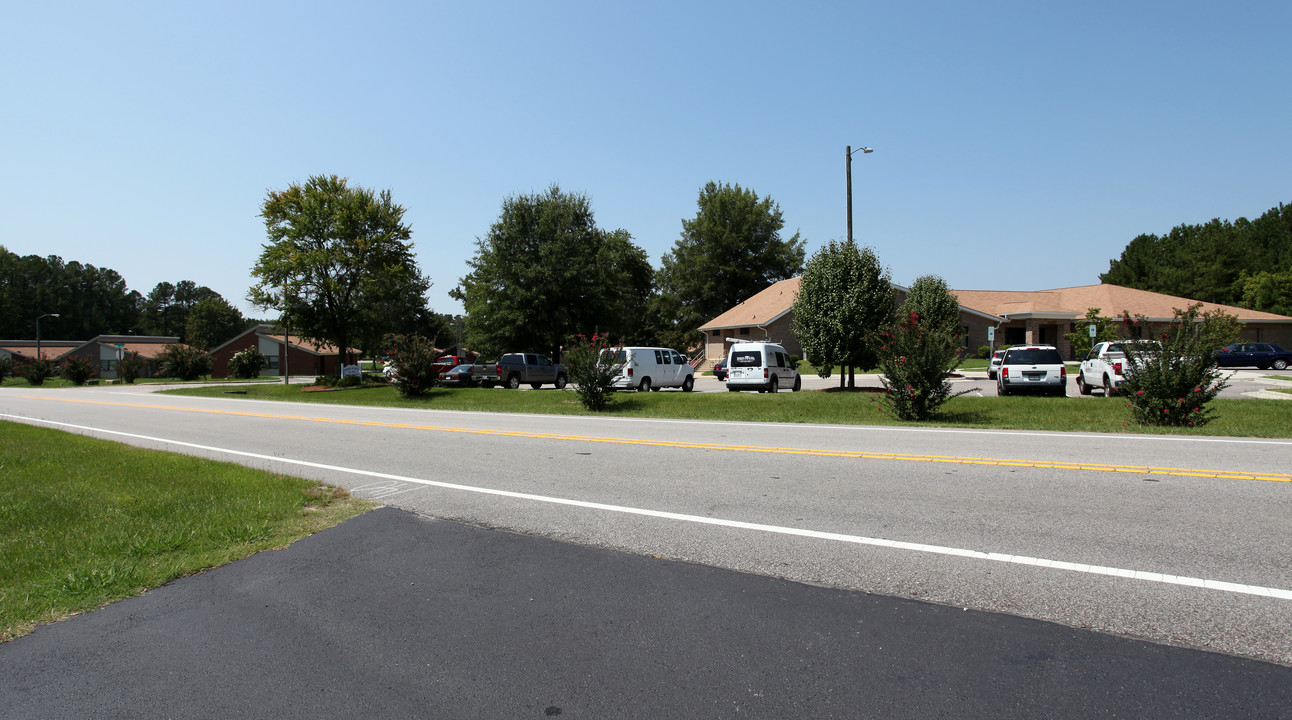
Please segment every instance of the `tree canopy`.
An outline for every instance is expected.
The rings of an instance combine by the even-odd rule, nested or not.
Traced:
[[[878,366],[879,331],[887,327],[892,320],[895,308],[895,299],[889,274],[870,247],[859,248],[854,241],[831,241],[815,253],[805,267],[794,306],[794,333],[810,362],[818,366],[822,377],[828,377],[836,365],[841,367],[841,383],[847,366],[868,370]]]
[[[406,209],[393,202],[389,189],[375,193],[337,176],[312,176],[304,185],[292,184],[285,190],[270,190],[260,210],[269,239],[251,273],[259,281],[249,290],[249,298],[259,307],[280,309],[296,334],[313,341],[333,343],[343,361],[354,340],[391,331],[391,319],[386,310],[392,303],[407,311],[423,310],[429,281],[422,275],[413,256],[410,228],[401,221]]]
[[[484,238],[478,238],[476,254],[468,263],[470,270],[451,294],[465,305],[467,343],[476,351],[487,354],[515,351],[546,351],[555,357],[565,340],[580,333],[607,332],[617,339],[629,337],[640,329],[652,281],[652,269],[644,251],[633,243],[629,232],[622,230],[606,231],[597,227],[590,201],[586,195],[564,192],[555,184],[540,194],[511,196],[503,201],[501,214]]]
[[[903,304],[903,309],[918,316],[919,322],[931,332],[957,334],[961,325],[958,298],[951,291],[943,278],[935,275],[925,275],[917,278],[909,289]]]
[[[761,198],[752,190],[724,183],[709,182],[699,191],[697,216],[683,222],[683,231],[671,251],[664,256],[657,278],[660,293],[675,297],[674,321],[683,337],[694,338],[696,330],[706,321],[777,281],[796,276],[802,272],[805,255],[804,243],[797,232],[787,240],[780,237],[784,222],[780,207],[770,198]]]
[[[1108,272],[1100,275],[1100,281],[1198,300],[1238,306],[1282,314],[1292,313],[1292,210],[1280,203],[1252,222],[1243,217],[1233,222],[1216,219],[1201,225],[1180,224],[1164,236],[1144,234],[1132,239],[1118,259],[1111,260]]]
[[[21,257],[0,246],[0,338],[34,338],[36,317],[55,312],[59,318],[45,318],[41,323],[41,335],[43,339],[86,340],[101,334],[122,334],[135,331],[139,324],[139,308],[143,299],[138,292],[129,290],[124,279],[114,270],[73,261],[65,263],[61,257],[53,255],[42,257],[31,255]]]
[[[231,339],[248,326],[240,311],[216,293],[198,302],[187,315],[183,342],[205,351],[209,351]]]

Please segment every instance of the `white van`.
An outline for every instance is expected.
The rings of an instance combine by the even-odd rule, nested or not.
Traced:
[[[603,354],[608,362],[622,365],[611,387],[622,390],[657,391],[667,387],[681,388],[685,392],[692,392],[694,384],[694,369],[682,354],[669,348],[649,347],[623,347],[616,350],[604,350]]]
[[[729,350],[727,366],[727,386],[729,391],[756,390],[763,392],[776,392],[782,387],[787,387],[796,392],[801,389],[801,378],[795,364],[781,345],[763,342],[737,342]]]

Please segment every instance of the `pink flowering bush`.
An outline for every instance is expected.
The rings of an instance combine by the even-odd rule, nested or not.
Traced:
[[[96,364],[84,356],[73,356],[63,361],[61,368],[61,377],[72,382],[75,386],[84,386],[96,373]]]
[[[570,381],[581,404],[588,410],[599,411],[606,409],[613,403],[614,397],[613,381],[619,374],[624,364],[623,353],[619,345],[611,342],[608,335],[595,333],[589,337],[581,334],[571,339],[564,351],[564,363],[568,369]]]
[[[1220,311],[1201,313],[1199,304],[1184,310],[1176,310],[1174,319],[1161,336],[1160,344],[1126,343],[1126,355],[1131,368],[1121,389],[1128,399],[1127,405],[1134,420],[1142,425],[1199,427],[1214,419],[1207,404],[1228,386],[1228,380],[1215,364],[1214,353],[1237,338],[1237,319]]]
[[[947,375],[958,367],[961,358],[959,338],[954,333],[927,327],[916,312],[908,312],[904,318],[882,335],[880,358],[881,380],[887,392],[879,406],[899,419],[917,421],[929,419],[941,405],[951,398],[964,393],[953,393]]]
[[[390,380],[403,398],[419,398],[439,380],[435,364],[439,354],[428,339],[419,335],[399,335],[386,335],[389,360],[395,371]]]

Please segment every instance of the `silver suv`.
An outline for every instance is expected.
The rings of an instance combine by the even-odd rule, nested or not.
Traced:
[[[1034,346],[1017,346],[1007,349],[1002,359],[997,378],[998,395],[1004,396],[1017,392],[1037,392],[1059,396],[1066,396],[1067,372],[1066,367],[1057,348],[1049,345],[1036,345]]]

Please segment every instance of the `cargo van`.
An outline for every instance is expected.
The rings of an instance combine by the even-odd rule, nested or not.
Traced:
[[[669,348],[651,347],[623,347],[603,351],[603,362],[621,365],[618,376],[612,381],[612,387],[619,390],[658,391],[666,387],[680,388],[685,392],[692,392],[694,384],[694,369],[682,354]]]
[[[727,360],[727,386],[729,391],[756,390],[763,392],[776,392],[784,386],[796,392],[801,389],[801,378],[795,364],[781,345],[762,342],[738,342],[731,347]]]

